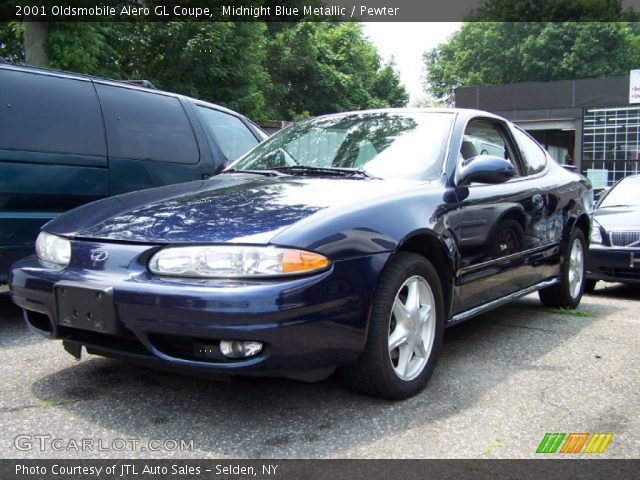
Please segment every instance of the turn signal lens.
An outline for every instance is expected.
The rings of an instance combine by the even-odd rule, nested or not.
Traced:
[[[329,260],[324,256],[314,253],[305,251],[293,250],[285,250],[282,262],[282,269],[283,273],[301,273],[326,268],[329,264]]]

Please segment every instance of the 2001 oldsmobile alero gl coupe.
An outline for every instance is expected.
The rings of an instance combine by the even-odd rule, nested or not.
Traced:
[[[586,179],[561,167],[526,133],[503,119],[484,112],[464,110],[379,110],[323,116],[291,126],[257,147],[213,179],[152,189],[104,199],[61,215],[44,226],[36,244],[37,255],[14,264],[9,291],[32,330],[52,338],[61,338],[67,351],[79,357],[83,346],[91,353],[186,371],[219,374],[276,375],[309,380],[323,379],[339,366],[351,386],[363,392],[395,400],[419,393],[435,368],[444,328],[537,290],[544,305],[575,308],[583,296],[591,191]],[[480,144],[493,144],[492,155],[477,151]]]

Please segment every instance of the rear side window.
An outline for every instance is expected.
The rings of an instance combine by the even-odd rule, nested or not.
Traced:
[[[533,175],[541,172],[545,169],[547,162],[546,156],[542,148],[528,135],[519,129],[517,128],[512,128],[513,133],[519,148],[524,165],[527,171],[527,175]]]
[[[53,153],[106,156],[106,147],[103,128],[97,98],[91,82],[25,72],[6,70],[0,70],[0,149]]]
[[[259,142],[248,128],[239,118],[211,108],[196,106],[205,123],[213,134],[217,141],[222,152],[229,161],[235,160],[238,158]]]
[[[131,89],[96,84],[103,110],[109,146],[109,155],[112,157],[192,164],[197,163],[199,159],[199,152],[193,130],[184,110],[178,98]]]

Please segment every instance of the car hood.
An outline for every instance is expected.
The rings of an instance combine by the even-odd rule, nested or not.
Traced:
[[[303,177],[286,176],[270,177],[244,174],[224,174],[209,180],[179,184],[110,197],[78,208],[56,217],[43,228],[49,232],[75,238],[156,243],[223,242],[268,243],[273,237],[291,225],[322,210],[348,204],[406,189],[406,182],[365,179]]]
[[[639,207],[613,207],[598,209],[593,214],[595,220],[606,230],[640,230],[640,222]]]

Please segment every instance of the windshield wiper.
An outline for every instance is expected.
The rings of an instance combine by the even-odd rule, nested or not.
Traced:
[[[366,178],[375,178],[363,170],[359,169],[338,167],[322,167],[299,165],[291,166],[276,167],[275,170],[289,174],[316,175],[327,175],[350,176],[354,176]]]
[[[267,169],[229,169],[222,172],[222,174],[229,173],[243,173],[260,175],[267,176],[280,176],[283,174],[277,170]]]

